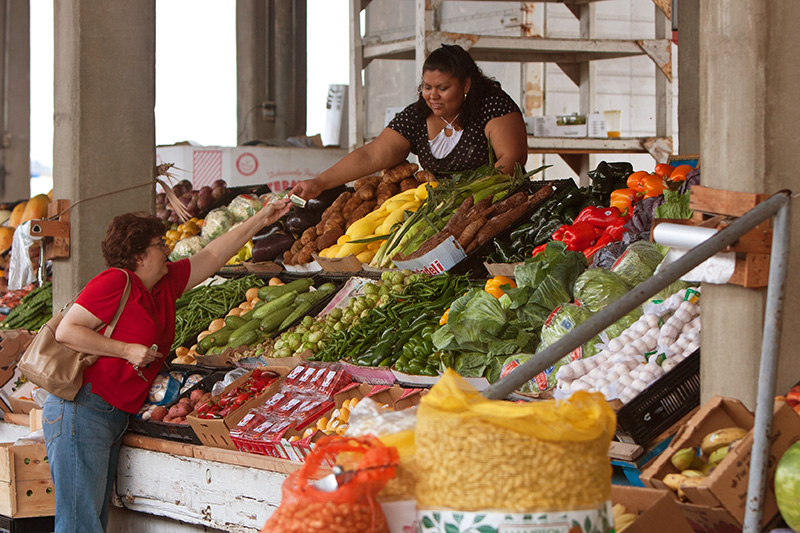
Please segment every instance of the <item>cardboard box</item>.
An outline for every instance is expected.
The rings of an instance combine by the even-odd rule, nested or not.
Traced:
[[[491,263],[485,262],[484,266],[491,277],[502,275],[514,279],[514,271],[516,266],[522,264],[521,262],[517,263]]]
[[[262,403],[279,389],[282,379],[289,373],[291,368],[274,366],[268,369],[278,373],[280,377],[259,395],[252,398],[223,419],[202,419],[197,417],[195,410],[187,416],[187,420],[203,444],[209,446],[228,449],[237,449],[230,437],[230,429],[235,426],[252,408]],[[221,394],[223,394],[245,382],[250,378],[252,371],[233,382],[225,388]]]
[[[678,502],[679,507],[689,520],[711,531],[718,529],[719,524],[728,524],[724,527],[741,528],[744,520],[753,438],[751,431],[698,486],[685,488],[687,502]],[[679,449],[691,446],[699,446],[704,436],[715,430],[735,426],[750,430],[753,426],[754,416],[742,403],[734,399],[715,396],[704,405],[697,412],[675,436],[667,449],[652,462],[642,473],[641,478],[644,486],[669,490],[662,481],[666,474],[678,472],[669,460],[672,454]],[[781,456],[789,447],[800,439],[800,417],[784,402],[776,402],[773,417],[773,430],[763,504],[763,525],[768,524],[778,513],[773,487],[774,471]],[[671,492],[676,500],[678,496]]]
[[[693,533],[692,528],[679,509],[675,500],[668,490],[662,490],[647,488],[613,485],[611,497],[614,504],[620,503],[624,505],[628,511],[638,515],[637,519],[624,531],[631,533],[652,533],[658,531],[674,533]]]
[[[418,258],[403,261],[399,260],[394,260],[395,266],[399,269],[408,269],[418,273],[422,272],[432,276],[448,271],[465,258],[466,254],[454,237],[450,236],[443,242],[431,251]]]
[[[23,411],[24,404],[20,403],[16,409],[12,406],[11,397],[15,395],[29,397],[35,385],[23,381],[21,372],[16,368],[16,364],[35,335],[35,333],[19,329],[0,331],[0,400],[0,409],[7,412],[27,412],[36,405],[32,402],[28,402],[27,409]]]
[[[46,459],[47,453],[44,444],[37,444],[15,445],[11,443],[0,443],[0,514],[13,518],[18,518],[40,516],[49,516],[55,514],[55,497],[53,484],[50,476],[49,465]]]
[[[321,257],[314,253],[312,256],[317,264],[319,264],[323,271],[334,272],[338,274],[351,273],[359,273],[362,269],[362,263],[352,254],[342,258],[327,258]]]

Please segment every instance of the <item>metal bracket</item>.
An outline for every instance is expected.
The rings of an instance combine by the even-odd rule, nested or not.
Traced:
[[[69,205],[69,200],[55,200],[48,205],[48,217],[52,217],[59,216],[54,220],[32,220],[30,230],[31,236],[42,237],[44,245],[44,259],[62,258],[66,258],[70,256],[70,232],[69,213],[68,209]]]

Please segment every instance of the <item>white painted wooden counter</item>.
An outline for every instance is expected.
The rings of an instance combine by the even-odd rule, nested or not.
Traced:
[[[200,446],[187,445],[143,437],[128,435],[121,451],[117,478],[116,493],[118,504],[131,511],[161,516],[189,524],[238,533],[253,533],[259,531],[280,502],[282,484],[288,473],[300,467],[299,463]]]

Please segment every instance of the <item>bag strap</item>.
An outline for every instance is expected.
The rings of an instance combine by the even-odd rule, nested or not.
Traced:
[[[118,269],[125,273],[126,277],[126,285],[120,300],[119,306],[112,320],[105,330],[104,335],[109,338],[110,338],[117,323],[127,303],[130,294],[131,286],[131,282],[130,277],[127,271],[123,269]]]

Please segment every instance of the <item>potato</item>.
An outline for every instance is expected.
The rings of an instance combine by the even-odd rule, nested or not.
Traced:
[[[246,292],[246,301],[250,301],[254,300],[258,298],[258,293],[259,287],[250,287]]]
[[[219,318],[214,320],[209,324],[208,330],[213,333],[222,328],[225,324],[224,319]]]
[[[150,415],[150,419],[156,421],[163,421],[165,417],[168,413],[168,410],[163,406],[156,406],[152,411]]]
[[[206,393],[204,390],[200,389],[194,389],[196,390],[192,390],[190,394],[190,398],[193,402],[197,402],[201,400]]]
[[[270,286],[277,286],[284,285],[283,281],[276,277],[273,277],[269,279],[268,284]]]
[[[176,348],[175,352],[176,356],[181,357],[186,355],[189,353],[189,349],[184,346],[180,346]]]

